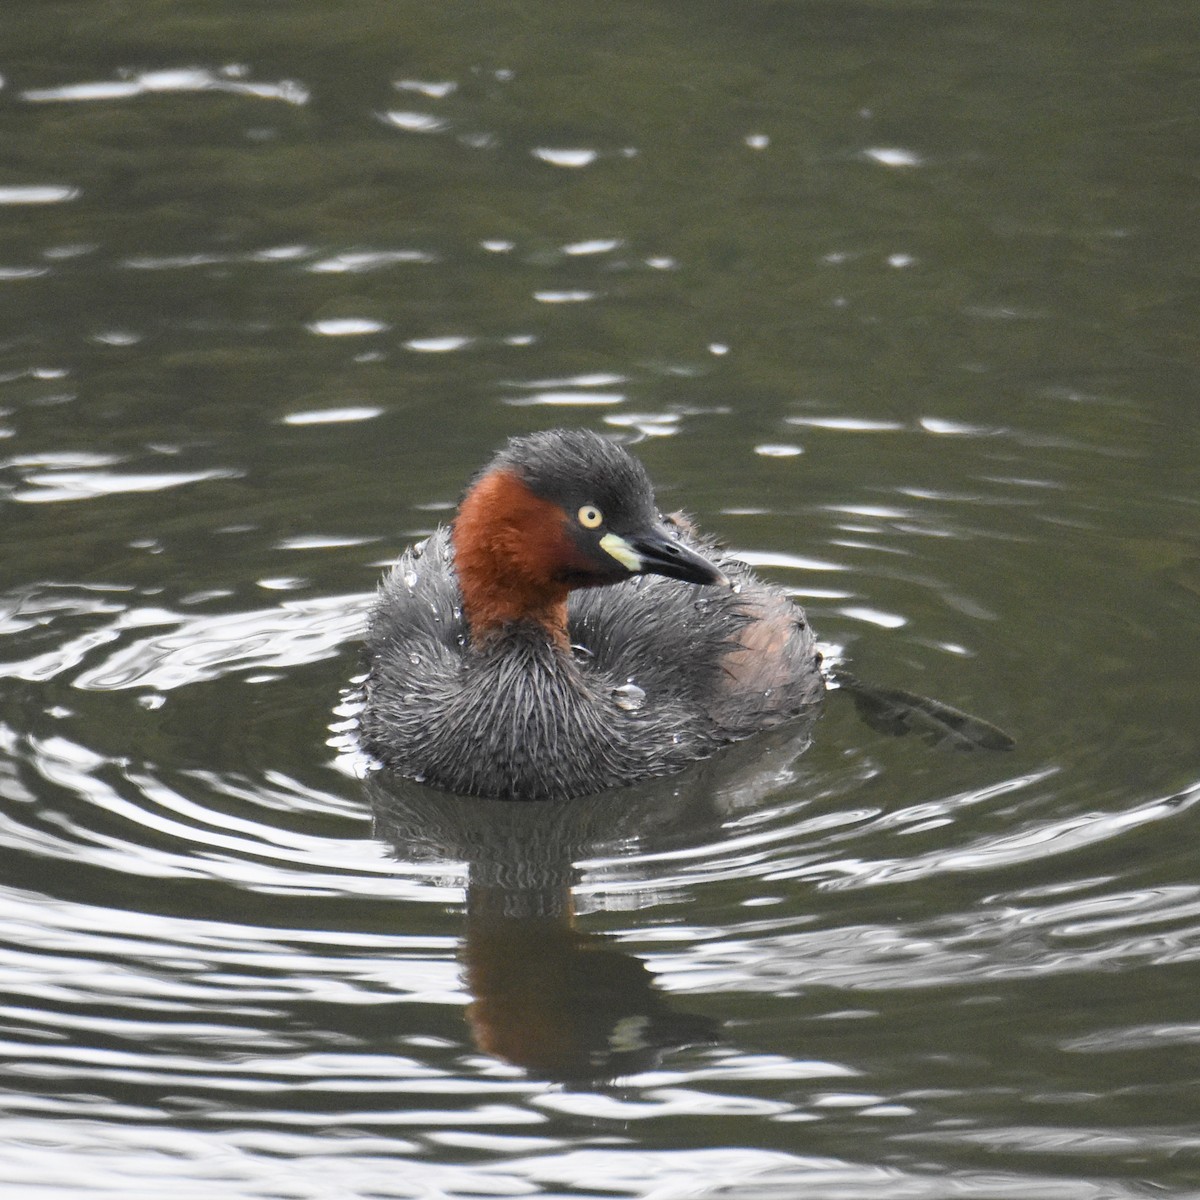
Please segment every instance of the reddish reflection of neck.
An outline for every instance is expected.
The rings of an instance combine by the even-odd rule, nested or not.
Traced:
[[[462,501],[452,534],[456,567],[472,641],[480,646],[517,621],[532,622],[542,627],[556,644],[567,647],[567,585],[555,576],[574,554],[565,530],[565,515],[559,506],[538,497],[511,471],[497,468],[481,478]]]

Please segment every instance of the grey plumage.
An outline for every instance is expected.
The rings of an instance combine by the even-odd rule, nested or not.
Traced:
[[[569,604],[570,655],[552,643],[539,626],[519,622],[480,648],[468,640],[448,530],[442,528],[420,548],[408,550],[383,581],[367,635],[369,668],[359,732],[366,749],[386,766],[408,777],[452,792],[511,799],[566,799],[674,772],[725,745],[815,706],[825,691],[811,632],[800,609],[778,590],[757,580],[744,565],[682,531],[679,540],[713,559],[741,589],[703,588],[657,576],[642,576],[611,586],[571,592]],[[768,627],[774,638],[769,656],[754,653],[754,632]]]

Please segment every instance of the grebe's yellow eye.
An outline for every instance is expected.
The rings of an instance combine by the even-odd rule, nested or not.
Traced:
[[[588,529],[598,528],[603,522],[603,514],[596,506],[588,504],[581,507],[578,511],[577,516],[581,525]]]

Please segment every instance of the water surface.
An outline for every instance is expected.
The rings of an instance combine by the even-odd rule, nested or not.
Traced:
[[[537,4],[141,5],[138,10],[9,0],[0,70],[0,1018],[5,1196],[28,1198],[545,1196],[1118,1198],[1197,1194],[1200,713],[1194,10],[1180,0],[1125,4]],[[358,670],[361,623],[382,565],[449,515],[463,482],[505,436],[558,423],[624,437],[648,465],[665,508],[685,508],[803,602],[825,643],[872,681],[934,696],[1000,724],[1018,739],[1011,754],[961,754],[875,733],[835,694],[814,731],[790,730],[661,785],[554,811],[453,803],[358,778],[341,693]]]

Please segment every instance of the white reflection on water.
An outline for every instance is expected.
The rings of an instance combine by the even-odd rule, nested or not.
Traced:
[[[457,81],[451,80],[432,81],[426,80],[405,79],[392,82],[396,90],[416,92],[434,99],[442,99],[456,91],[458,87]]]
[[[893,168],[911,168],[923,165],[923,160],[920,155],[911,150],[897,147],[874,147],[863,151],[863,157],[882,166]]]
[[[26,487],[11,492],[12,499],[22,502],[38,504],[92,499],[96,497],[126,493],[141,493],[161,491],[193,483],[216,479],[237,478],[241,472],[226,468],[186,472],[134,472],[50,470],[25,474]]]
[[[43,205],[60,203],[76,199],[82,194],[79,188],[63,185],[44,184],[46,185],[14,185],[0,186],[0,205]]]
[[[384,119],[391,125],[406,132],[413,133],[429,134],[443,132],[450,127],[450,122],[433,114],[412,111],[390,110],[384,114]]]
[[[630,431],[635,435],[634,440],[675,436],[681,431],[680,422],[684,414],[676,411],[659,412],[607,413],[603,416],[604,423],[618,429]]]
[[[894,432],[905,429],[905,424],[899,422],[866,417],[839,415],[817,416],[790,416],[785,419],[787,424],[811,428],[842,432]]]
[[[323,319],[313,322],[306,326],[310,332],[326,337],[347,337],[364,336],[381,332],[388,328],[385,323],[365,317],[342,317]]]
[[[405,348],[420,353],[445,353],[460,350],[470,345],[474,339],[467,336],[457,335],[446,335],[437,337],[426,337],[410,339],[404,343]]]
[[[342,407],[292,412],[281,418],[281,423],[292,426],[318,425],[356,422],[374,419],[382,414],[384,410],[376,406],[348,406]]]
[[[844,571],[848,569],[846,565],[825,560],[778,551],[758,551],[746,549],[736,549],[731,551],[737,558],[753,567],[781,568],[805,571]]]
[[[546,391],[509,399],[507,403],[514,407],[546,406],[555,407],[603,407],[622,403],[626,397],[621,393],[596,391]]]
[[[864,606],[847,606],[839,610],[842,615],[852,619],[862,621],[882,628],[891,629],[902,628],[907,622],[907,618],[899,614],[890,613]]]
[[[390,249],[375,251],[346,251],[312,263],[306,268],[311,272],[321,274],[348,274],[363,273],[409,263],[429,264],[437,261],[436,256],[423,251]]]
[[[586,289],[540,289],[534,291],[533,298],[540,303],[551,304],[566,304],[583,303],[595,299],[599,293],[595,291]]]
[[[357,596],[285,601],[276,608],[259,612],[222,615],[177,614],[155,609],[134,609],[121,613],[109,627],[99,629],[35,659],[37,675],[57,674],[80,661],[100,644],[117,640],[126,630],[146,626],[169,626],[168,632],[134,640],[74,678],[74,687],[104,691],[141,687],[164,691],[218,677],[232,670],[271,667],[283,669],[334,655],[363,630],[370,597]],[[10,673],[26,678],[29,663],[9,667]]]
[[[581,148],[576,149],[568,148],[561,148],[539,147],[530,151],[533,156],[550,165],[563,168],[577,169],[589,166],[597,160],[599,156],[596,150]]]
[[[1123,1028],[1113,1028],[1103,1029],[1087,1035],[1068,1038],[1059,1043],[1062,1049],[1075,1052],[1105,1054],[1177,1046],[1181,1047],[1200,1045],[1200,1023],[1164,1023]]]
[[[884,883],[898,883],[936,875],[991,870],[1051,855],[1063,855],[1099,842],[1107,842],[1141,826],[1180,816],[1200,799],[1200,784],[1186,794],[1141,804],[1128,811],[1115,813],[1087,812],[1062,819],[1042,821],[1030,828],[979,839],[967,846],[940,848],[932,852],[887,860],[848,861],[822,864],[818,872],[824,876],[823,888],[868,887]],[[976,798],[960,797],[953,804],[976,803],[1005,791],[1027,787],[1048,778],[1053,772],[1045,769],[986,790]],[[923,811],[935,811],[938,806],[923,806]]]
[[[596,238],[567,244],[562,247],[562,251],[565,255],[573,257],[588,256],[609,253],[618,248],[622,245],[622,240],[614,238]]]
[[[56,87],[27,89],[19,94],[22,100],[34,104],[63,102],[76,103],[101,102],[167,93],[225,92],[246,97],[280,101],[293,105],[305,105],[309,99],[309,90],[297,81],[288,79],[270,82],[246,79],[244,69],[234,66],[216,72],[200,67],[147,71],[119,79],[67,84]]]
[[[579,1137],[533,1136],[527,1121],[513,1133],[486,1132],[489,1122],[469,1121],[481,1131],[438,1130],[425,1137],[405,1137],[373,1131],[340,1130],[338,1137],[290,1128],[251,1125],[252,1114],[239,1111],[237,1124],[223,1127],[216,1114],[199,1114],[195,1128],[179,1129],[148,1123],[153,1114],[134,1105],[110,1105],[104,1112],[105,1122],[77,1119],[70,1163],[47,1155],[43,1146],[60,1136],[60,1124],[33,1112],[7,1123],[13,1141],[6,1149],[7,1175],[16,1187],[35,1186],[38,1200],[78,1200],[81,1176],[88,1174],[88,1195],[105,1200],[161,1200],[164,1195],[194,1200],[228,1196],[320,1200],[349,1195],[409,1200],[416,1196],[492,1197],[511,1196],[640,1197],[655,1200],[759,1198],[769,1200],[942,1200],[955,1193],[981,1200],[1133,1200],[1146,1194],[1138,1185],[1005,1171],[961,1171],[952,1176],[861,1165],[835,1158],[750,1148],[641,1149],[600,1145],[578,1149]],[[459,1164],[428,1153],[428,1144],[475,1153],[475,1161]],[[495,1106],[488,1112],[494,1125],[520,1110]],[[81,1104],[77,1118],[93,1115]]]

